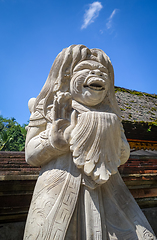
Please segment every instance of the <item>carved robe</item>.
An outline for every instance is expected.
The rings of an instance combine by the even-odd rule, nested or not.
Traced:
[[[150,226],[134,199],[130,193],[117,170],[118,166],[126,161],[125,156],[125,151],[128,151],[128,144],[123,144],[122,137],[122,130],[120,122],[115,114],[109,113],[103,114],[93,126],[92,118],[98,118],[98,112],[93,115],[87,114],[83,132],[85,138],[81,138],[82,133],[81,128],[84,113],[81,113],[77,124],[72,133],[71,146],[70,151],[51,160],[42,167],[34,192],[29,212],[25,231],[24,240],[118,240],[133,240],[156,239]],[[49,126],[44,132],[36,136],[36,146],[34,151],[38,151],[41,160],[40,152],[46,145],[49,152],[48,134]],[[98,138],[97,132],[106,131],[106,135],[102,134]],[[99,127],[104,118],[105,123],[102,128]]]

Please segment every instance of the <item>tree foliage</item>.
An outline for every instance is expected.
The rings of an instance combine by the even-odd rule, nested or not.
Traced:
[[[0,151],[20,151],[24,150],[26,134],[26,132],[25,128],[26,124],[22,125],[22,126],[16,122],[15,118],[9,118],[11,119],[5,118],[4,119],[2,115],[0,115]]]

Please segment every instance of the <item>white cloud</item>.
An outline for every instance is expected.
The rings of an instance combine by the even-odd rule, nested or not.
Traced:
[[[99,13],[99,12],[103,7],[101,3],[102,2],[95,1],[97,2],[93,2],[92,4],[89,4],[89,9],[87,10],[86,11],[84,15],[84,22],[82,26],[81,25],[81,29],[87,28],[88,24],[89,25],[98,17]]]
[[[114,9],[109,18],[108,17],[108,22],[106,24],[107,29],[110,29],[112,26],[112,20],[118,9]]]

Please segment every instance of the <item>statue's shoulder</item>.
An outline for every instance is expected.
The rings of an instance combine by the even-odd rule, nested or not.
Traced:
[[[39,102],[37,106],[36,105],[36,109],[34,112],[34,108],[35,98],[31,98],[28,103],[28,106],[31,113],[29,125],[27,126],[32,127],[34,127],[44,125],[46,125],[47,121],[44,115],[43,104],[43,100]]]
[[[43,117],[42,113],[38,112],[40,111],[35,111],[35,112],[31,114],[30,118],[29,127],[37,126],[46,125],[47,123],[46,119]]]

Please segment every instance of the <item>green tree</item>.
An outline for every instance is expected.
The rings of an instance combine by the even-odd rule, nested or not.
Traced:
[[[0,151],[20,151],[24,150],[26,134],[26,132],[25,128],[26,124],[22,125],[22,126],[15,121],[15,118],[9,118],[11,119],[3,118],[2,114],[1,116],[0,114]]]

